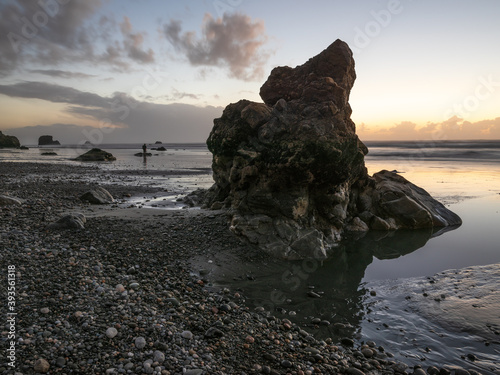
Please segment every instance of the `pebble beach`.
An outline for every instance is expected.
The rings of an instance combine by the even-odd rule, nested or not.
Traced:
[[[17,203],[0,205],[0,259],[3,273],[2,290],[7,291],[7,271],[14,281],[13,309],[5,302],[1,303],[2,327],[2,353],[0,368],[1,374],[199,374],[403,374],[475,374],[479,372],[441,364],[411,367],[394,359],[392,354],[372,341],[358,343],[348,336],[337,342],[331,339],[316,339],[307,328],[271,315],[263,309],[247,307],[244,293],[236,289],[211,287],[211,278],[190,261],[204,256],[208,262],[216,253],[229,252],[245,261],[264,256],[252,251],[228,230],[227,216],[222,212],[199,209],[164,210],[126,206],[127,199],[153,193],[159,188],[114,184],[104,186],[118,202],[114,205],[98,206],[83,202],[78,198],[86,191],[109,178],[109,173],[94,167],[35,163],[0,163],[0,194],[18,199]],[[86,219],[83,229],[47,229],[49,225],[68,213],[82,213]],[[14,350],[8,351],[13,333],[15,337]]]

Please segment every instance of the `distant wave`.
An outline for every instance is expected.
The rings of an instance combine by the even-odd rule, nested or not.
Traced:
[[[453,141],[431,142],[411,142],[365,142],[369,150],[368,158],[383,158],[400,159],[441,160],[478,161],[485,161],[498,162],[500,159],[500,141]]]
[[[392,148],[419,149],[437,149],[441,148],[454,149],[473,149],[477,148],[482,149],[495,149],[500,150],[500,140],[480,140],[478,141],[370,141],[362,142],[369,148],[379,148],[383,147]]]

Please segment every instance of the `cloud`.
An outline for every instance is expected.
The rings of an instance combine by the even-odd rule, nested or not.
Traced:
[[[82,106],[92,106],[105,108],[109,107],[112,99],[102,97],[96,94],[82,91],[69,87],[43,82],[20,82],[20,83],[9,85],[0,85],[0,94],[12,97],[39,99],[57,103],[63,103],[74,104]]]
[[[83,59],[87,56],[93,56],[93,46],[95,34],[94,30],[85,23],[91,18],[101,5],[101,0],[73,1],[62,4],[56,1],[42,1],[18,0],[3,6],[0,15],[0,48],[3,52],[0,56],[0,75],[8,74],[24,63],[34,62],[46,65]]]
[[[466,121],[456,116],[439,123],[430,122],[423,126],[419,126],[415,123],[408,121],[404,121],[389,127],[382,128],[378,127],[370,127],[365,124],[357,130],[361,140],[437,140],[435,141],[454,140],[483,139],[500,139],[500,117],[473,122]]]
[[[40,69],[32,69],[34,70],[29,70],[30,73],[35,73],[52,77],[62,78],[69,79],[75,78],[82,79],[95,77],[95,75],[92,75],[79,72],[73,72],[60,70],[50,69],[46,70]]]
[[[231,76],[243,80],[250,80],[261,79],[264,73],[264,66],[271,53],[261,50],[268,38],[265,32],[264,21],[253,21],[250,17],[237,13],[235,14],[224,14],[222,18],[215,19],[209,14],[205,15],[202,28],[202,35],[199,39],[194,32],[190,31],[182,33],[182,26],[180,21],[172,20],[163,27],[164,34],[177,51],[185,55],[189,62],[195,66],[216,66],[228,68]]]
[[[170,95],[165,95],[160,98],[167,101],[178,101],[186,98],[189,99],[197,100],[197,101],[201,99],[202,95],[201,96],[197,94],[186,92],[181,92],[174,88],[172,88],[171,93]]]
[[[126,52],[129,57],[138,62],[143,63],[150,63],[154,62],[154,52],[151,48],[146,51],[143,50],[144,34],[138,33],[132,33],[132,26],[128,17],[124,17],[124,19],[120,26],[121,31],[124,37],[123,45]]]
[[[40,82],[23,82],[10,85],[0,85],[0,94],[15,97],[37,99],[55,103],[63,103],[67,104],[64,111],[73,117],[75,124],[80,119],[84,119],[83,123],[93,125],[84,127],[73,124],[50,124],[39,127],[10,128],[8,133],[15,135],[19,134],[28,139],[28,134],[37,137],[46,133],[69,140],[66,142],[76,144],[82,141],[88,140],[94,143],[107,142],[153,142],[159,138],[167,142],[205,142],[213,125],[213,119],[221,116],[223,108],[210,106],[202,107],[181,103],[164,104],[150,103],[137,100],[124,93],[116,92],[110,98],[64,86]],[[192,94],[176,92],[180,96]],[[20,140],[24,143],[33,143],[24,140]]]
[[[14,0],[5,5],[1,5],[0,22],[0,76],[5,76],[28,65],[33,66],[54,66],[86,62],[93,64],[108,64],[112,69],[131,70],[131,63],[154,63],[154,51],[145,47],[145,33],[134,32],[130,21],[127,17],[120,25],[112,18],[105,16],[97,17],[102,5],[102,0],[69,1],[49,0],[38,1],[26,0]]]
[[[132,109],[128,116],[124,119],[124,126],[112,128],[106,120],[102,120],[93,127],[73,124],[51,124],[5,129],[6,134],[18,136],[22,144],[36,144],[38,137],[42,135],[49,134],[53,136],[63,144],[81,144],[87,141],[95,144],[108,143],[152,143],[157,140],[174,143],[193,142],[205,142],[213,125],[213,119],[221,116],[223,108],[214,106],[200,107],[192,105],[175,103],[176,104],[142,104],[138,108]],[[91,116],[100,116],[110,114],[100,110],[87,113]]]

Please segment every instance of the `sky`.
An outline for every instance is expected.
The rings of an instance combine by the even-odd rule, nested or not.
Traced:
[[[23,144],[36,144],[39,135],[51,134],[63,144],[94,143],[205,142],[216,118],[221,116],[224,106],[242,99],[260,102],[259,89],[275,66],[299,66],[326,48],[337,39],[347,42],[354,54],[357,78],[349,98],[360,140],[421,140],[500,139],[500,0],[357,0],[183,0],[0,0],[0,132],[18,136]]]

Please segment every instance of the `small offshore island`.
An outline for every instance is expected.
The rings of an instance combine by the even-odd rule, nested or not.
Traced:
[[[345,42],[337,41],[320,54],[298,68],[276,68],[260,91],[265,103],[240,102],[229,105],[215,124],[207,143],[213,154],[214,187],[196,191],[187,198],[206,206],[203,210],[159,210],[124,206],[128,198],[158,192],[150,187],[115,184],[112,173],[87,163],[80,166],[36,163],[0,163],[1,186],[0,197],[0,235],[3,263],[13,266],[16,294],[13,356],[0,363],[0,373],[201,375],[208,374],[350,374],[478,375],[475,369],[413,359],[411,365],[394,358],[394,354],[373,341],[359,342],[340,328],[338,337],[316,338],[312,331],[320,325],[349,328],[347,323],[313,319],[310,325],[300,325],[261,307],[249,308],[244,292],[235,288],[212,288],[210,275],[195,262],[201,257],[211,261],[222,254],[247,262],[283,259],[328,258],[329,250],[347,234],[425,228],[454,228],[462,220],[424,191],[395,173],[384,171],[369,177],[363,159],[368,150],[356,136],[348,99],[355,77],[353,55]],[[89,199],[89,191],[108,198],[103,201]],[[310,298],[322,297],[311,291]]]

